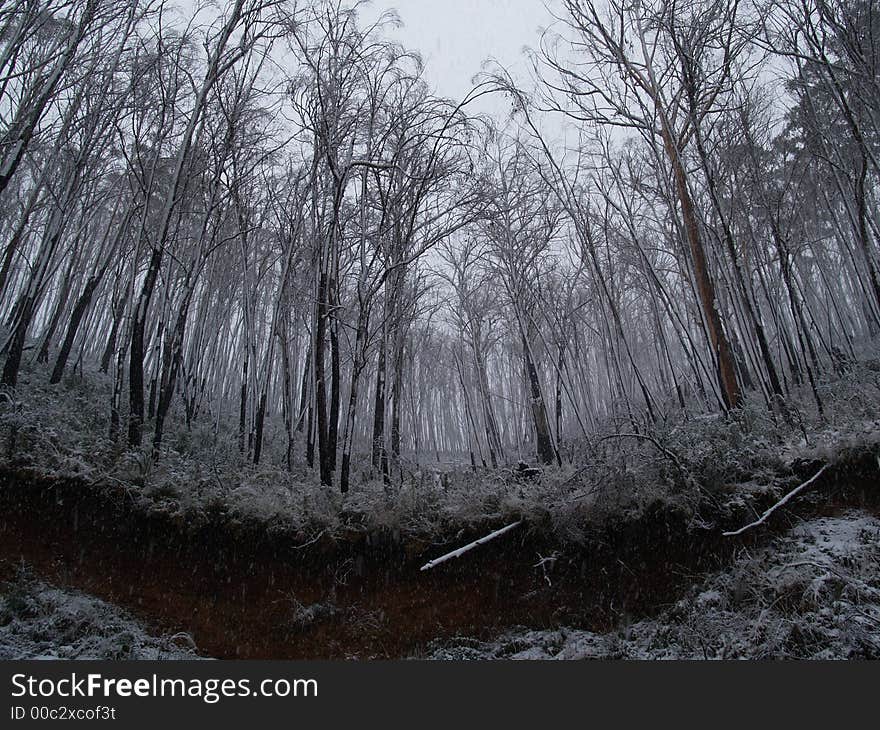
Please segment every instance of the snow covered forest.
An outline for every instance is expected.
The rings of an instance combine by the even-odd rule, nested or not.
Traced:
[[[446,99],[434,91],[419,52],[393,41],[396,13],[344,0],[232,0],[222,3],[157,0],[1,0],[0,19],[0,464],[5,495],[25,516],[58,509],[38,489],[84,490],[86,506],[126,502],[135,511],[204,537],[217,525],[251,535],[287,534],[305,554],[356,535],[388,535],[405,560],[434,556],[512,523],[544,552],[502,553],[543,591],[575,581],[564,551],[589,544],[598,530],[673,520],[682,535],[711,534],[696,571],[730,558],[731,533],[765,514],[791,528],[786,493],[813,478],[834,504],[876,511],[880,448],[880,5],[863,0],[550,0],[547,29],[536,30],[521,74],[488,60],[463,98]],[[872,599],[860,652],[880,656],[880,571],[873,539],[859,541],[860,578]],[[296,602],[297,626],[383,623],[376,613],[326,607],[325,583],[310,603]],[[578,622],[571,592],[563,620]],[[548,608],[537,629],[560,621]]]

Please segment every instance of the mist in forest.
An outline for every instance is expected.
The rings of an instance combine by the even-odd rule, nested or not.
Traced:
[[[188,524],[230,513],[293,531],[305,546],[358,530],[431,535],[437,544],[478,553],[521,532],[546,531],[564,544],[585,544],[593,520],[676,519],[686,513],[688,530],[761,530],[777,518],[799,485],[821,485],[847,463],[848,484],[864,478],[876,450],[880,325],[880,74],[880,9],[867,0],[576,0],[369,4],[336,0],[235,0],[217,5],[156,0],[38,0],[0,5],[0,441],[4,470],[123,487],[140,509],[172,513]],[[565,550],[542,546],[529,573],[544,587]]]

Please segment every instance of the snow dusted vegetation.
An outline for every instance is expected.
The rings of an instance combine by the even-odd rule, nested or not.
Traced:
[[[291,657],[571,658],[876,657],[877,524],[876,519],[879,444],[877,366],[870,360],[822,383],[823,417],[794,397],[778,413],[750,403],[734,417],[672,418],[646,435],[608,430],[580,443],[571,463],[537,470],[448,468],[445,472],[413,471],[388,491],[380,480],[360,482],[344,495],[328,490],[308,473],[242,463],[227,431],[169,452],[158,463],[135,452],[117,452],[96,425],[108,383],[89,372],[54,391],[41,382],[39,368],[26,368],[15,407],[0,411],[0,425],[14,435],[15,449],[0,455],[0,543],[10,559],[34,561],[36,574],[72,575],[108,602],[56,589],[34,578],[7,588],[8,605],[3,636],[9,655],[50,656],[186,657],[191,635],[203,654],[222,657]],[[154,625],[170,626],[175,639],[151,638],[117,604]]]
[[[455,641],[433,649],[431,659],[518,659],[522,660],[649,659],[880,659],[880,518],[861,511],[847,511],[837,516],[810,518],[757,551],[742,550],[731,566],[696,583],[682,599],[654,618],[624,623],[612,632],[602,634],[567,628],[550,631],[513,631],[491,642]]]
[[[139,621],[121,609],[86,594],[52,586],[34,577],[25,569],[19,569],[17,577],[0,586],[0,660],[35,659],[68,659],[165,660],[198,658],[192,638],[184,633],[171,636],[155,636],[150,634]]]
[[[848,658],[877,657],[877,511],[880,482],[880,5],[866,0],[565,0],[527,5],[548,22],[527,38],[526,64],[502,57],[444,81],[436,78],[389,3],[348,0],[236,0],[198,3],[163,0],[36,0],[0,4],[0,560],[32,568],[2,588],[4,656],[187,657],[193,649],[221,658],[555,657]],[[493,28],[480,55],[522,17],[486,0],[437,32],[436,54],[449,56],[462,21]],[[170,627],[170,637],[152,637],[142,626]]]

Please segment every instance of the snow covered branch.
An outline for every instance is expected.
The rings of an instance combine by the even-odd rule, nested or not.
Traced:
[[[522,520],[520,520],[481,538],[425,564],[420,570],[425,571],[433,568],[451,559],[457,558],[475,548],[481,545],[485,544],[510,531],[522,524]]]
[[[737,536],[752,528],[763,524],[775,510],[784,505],[802,491],[819,479],[828,468],[828,465],[824,465],[817,474],[787,494],[778,502],[768,509],[758,520],[743,527],[735,531],[724,532],[722,536]]]

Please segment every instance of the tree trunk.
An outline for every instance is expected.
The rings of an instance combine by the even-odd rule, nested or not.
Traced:
[[[343,435],[340,476],[340,489],[343,494],[347,493],[349,489],[351,458],[359,397],[360,376],[364,366],[364,355],[363,351],[367,333],[367,318],[364,312],[364,307],[362,303],[359,309],[354,356],[351,372],[351,380],[348,407]]]
[[[129,400],[128,445],[132,448],[139,448],[142,442],[144,419],[144,339],[146,320],[150,302],[157,281],[162,259],[162,248],[155,247],[151,255],[147,272],[135,311],[132,326],[129,359]]]
[[[317,426],[318,456],[320,481],[323,486],[332,486],[333,476],[333,465],[329,445],[328,420],[325,363],[325,352],[327,320],[328,275],[322,272],[319,276],[315,314],[314,373]]]
[[[736,375],[735,365],[729,342],[723,328],[721,317],[718,311],[715,290],[710,276],[707,259],[688,186],[687,176],[671,133],[664,123],[663,128],[663,139],[666,152],[673,169],[676,188],[689,245],[700,303],[706,322],[717,363],[719,381],[726,409],[738,409],[742,403],[742,396]]]
[[[76,336],[83,317],[89,306],[93,296],[100,283],[101,275],[91,276],[86,284],[82,293],[76,303],[73,310],[64,339],[60,348],[50,380],[50,384],[56,384],[60,382]],[[114,330],[118,321],[114,319]],[[106,358],[109,362],[109,353]]]
[[[374,403],[374,416],[372,434],[372,448],[371,461],[374,474],[381,471],[384,480],[388,485],[387,458],[385,442],[385,417],[386,413],[385,402],[386,368],[386,343],[383,335],[379,348]]]
[[[537,455],[540,463],[547,465],[551,464],[556,460],[556,456],[549,425],[546,408],[541,389],[539,377],[531,355],[531,349],[525,334],[521,333],[525,369],[530,391],[530,401],[536,436]]]

